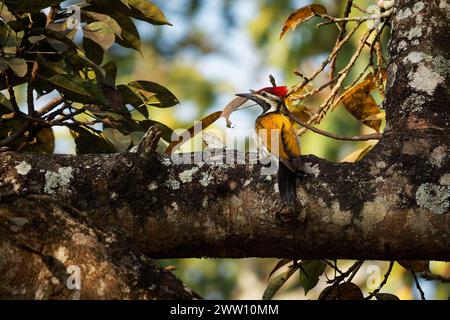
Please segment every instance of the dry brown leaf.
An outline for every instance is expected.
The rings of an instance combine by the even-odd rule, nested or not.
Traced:
[[[229,129],[232,125],[231,121],[229,119],[230,116],[232,112],[233,112],[247,101],[249,99],[242,97],[236,97],[226,105],[221,114],[220,117],[222,117],[226,119],[226,124]]]
[[[297,26],[307,21],[316,16],[327,13],[327,9],[323,6],[318,4],[314,4],[301,8],[292,13],[287,19],[284,24],[282,31],[280,35],[280,41],[284,35],[290,30],[294,30]]]
[[[350,88],[341,95],[336,101],[332,107],[333,110],[342,103],[350,114],[352,114],[357,120],[379,132],[382,120],[377,118],[371,118],[381,113],[381,111],[371,94],[371,91],[377,89],[376,78],[370,73],[362,82]]]
[[[176,151],[185,143],[193,138],[198,133],[196,129],[198,125],[199,124],[196,124],[188,129],[178,136],[178,138],[171,142],[167,148],[165,152],[167,154],[171,154],[171,153]],[[223,112],[217,111],[202,119],[201,122],[201,131],[203,131],[204,130],[218,119],[219,119],[222,113]],[[189,137],[189,139],[183,140],[184,135]]]
[[[372,96],[366,90],[362,89],[363,90],[358,90],[343,99],[343,103],[346,109],[358,120],[367,126],[374,129],[375,131],[379,132],[381,126],[382,120],[364,120],[373,115],[380,113],[380,109]]]

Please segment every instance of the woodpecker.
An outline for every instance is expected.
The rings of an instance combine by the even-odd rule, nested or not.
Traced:
[[[285,203],[290,205],[296,203],[296,172],[300,167],[300,146],[299,139],[295,131],[293,124],[289,118],[282,113],[282,107],[286,108],[285,102],[285,98],[288,92],[288,88],[284,86],[277,86],[275,87],[269,87],[248,93],[237,94],[237,96],[243,97],[252,100],[262,107],[263,113],[255,120],[255,128],[263,143],[271,153],[279,159],[278,178],[278,184],[281,200]],[[271,138],[278,138],[277,144]]]

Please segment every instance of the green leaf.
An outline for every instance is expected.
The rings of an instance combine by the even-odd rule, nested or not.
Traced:
[[[108,25],[103,22],[94,22],[87,25],[84,29],[84,37],[90,39],[96,43],[101,46],[104,51],[108,50],[115,42],[115,35],[113,31],[109,29]]]
[[[116,151],[115,147],[103,136],[92,131],[92,130],[82,127],[74,127],[69,130],[74,139],[76,146],[76,153],[79,154],[109,153],[115,153]]]
[[[117,66],[115,62],[116,61],[110,61],[102,66],[102,67],[105,72],[105,76],[106,84],[110,85],[111,86],[115,86],[117,77]]]
[[[113,86],[108,85],[104,84],[100,84],[104,97],[106,97],[107,104],[103,105],[108,108],[105,109],[121,112],[129,112],[127,108],[124,105],[123,98],[120,92]]]
[[[45,39],[46,39],[46,37],[42,35],[39,35],[35,36],[30,36],[28,39],[29,42],[33,44],[35,44]]]
[[[399,297],[398,297],[395,295],[387,293],[377,293],[375,296],[377,300],[400,300]]]
[[[318,284],[319,278],[324,272],[326,267],[326,262],[319,260],[305,260],[300,263],[300,283],[305,291],[305,295],[313,288]]]
[[[132,106],[137,109],[138,108],[144,105],[148,102],[144,101],[144,100],[142,96],[137,89],[128,85],[120,85],[116,87],[122,95],[125,104],[128,104]]]
[[[166,108],[171,107],[179,103],[179,102],[175,95],[166,88],[156,83],[148,81],[136,81],[129,83],[129,86],[136,88],[141,95],[144,101],[153,106],[161,108]]]
[[[31,31],[30,36],[43,35],[47,37],[47,41],[55,50],[60,51],[64,51],[68,49],[66,48],[71,48],[75,50],[81,49],[74,43],[73,38],[77,30],[76,29],[72,30],[67,29],[66,24],[51,24],[45,28],[32,28]]]
[[[90,39],[102,47],[104,51],[108,50],[114,43],[116,39],[116,36],[120,38],[121,37],[122,29],[120,25],[111,17],[105,14],[95,12],[87,11],[82,11],[83,15],[90,21],[95,21],[88,24],[84,29],[84,37]]]
[[[142,131],[134,131],[130,133],[130,138],[131,136],[133,146],[135,146],[139,145],[140,142],[144,136],[146,132]]]
[[[292,262],[292,259],[282,259],[278,261],[278,262],[270,273],[269,276],[269,278],[278,270],[287,264]]]
[[[68,74],[68,71],[66,71],[68,68],[67,63],[63,60],[58,61],[54,62],[45,60],[42,56],[39,56],[38,63],[39,61],[40,67],[39,74],[42,75],[47,75],[49,72],[50,76],[52,75],[58,75],[56,74],[64,75]],[[44,68],[47,73],[42,72],[43,70]]]
[[[87,80],[82,79],[78,76],[60,75],[56,75],[46,80],[50,83],[61,93],[68,99],[75,102],[86,103],[99,103],[107,106],[107,101],[102,92],[95,82]]]
[[[362,300],[364,297],[362,292],[360,288],[355,284],[351,282],[346,282],[339,285],[334,285],[327,287],[323,290],[319,296],[318,300]]]
[[[0,1],[0,16],[5,23],[7,23],[16,19],[14,17],[13,15],[9,10],[5,4],[2,4],[2,1]]]
[[[272,279],[269,283],[263,295],[263,300],[271,300],[278,291],[295,272],[298,268],[299,267],[294,267],[280,274]]]
[[[146,0],[128,0],[128,4],[130,5],[131,9],[130,16],[131,16],[137,19],[149,22],[153,24],[160,25],[166,24],[171,25],[167,20],[162,11],[155,5],[151,3]]]
[[[27,74],[28,70],[28,68],[27,64],[25,60],[20,58],[14,58],[10,59],[7,59],[7,62],[10,67],[13,71],[15,75],[19,77],[23,77]]]
[[[115,12],[110,15],[115,19],[122,29],[121,38],[116,38],[116,42],[120,45],[126,48],[131,48],[141,52],[141,42],[139,33],[133,21],[126,15],[120,12]]]
[[[65,0],[34,0],[30,1],[30,0],[26,1],[22,0],[21,1],[13,0],[2,0],[10,10],[11,12],[16,13],[31,13],[38,12],[42,9],[55,5],[61,4]]]
[[[87,57],[88,58],[98,65],[101,64],[104,58],[104,51],[102,47],[96,42],[89,38],[85,37],[83,37],[83,49]]]
[[[106,76],[105,70],[95,63],[88,58],[81,55],[78,52],[71,50],[64,53],[64,56],[69,59],[69,62],[73,65],[77,67],[77,70],[82,70],[86,67],[92,69],[95,73],[98,81],[103,83],[104,81],[105,83],[105,74]]]
[[[9,65],[7,61],[2,57],[0,57],[0,72],[4,72],[9,69]]]
[[[102,131],[102,133],[106,138],[115,148],[118,152],[123,152],[127,151],[130,146],[132,142],[132,139],[130,135],[126,135],[119,131],[119,130],[112,128],[108,128]]]
[[[14,111],[14,109],[9,99],[1,93],[0,94],[0,106],[4,106],[5,107],[11,111]]]

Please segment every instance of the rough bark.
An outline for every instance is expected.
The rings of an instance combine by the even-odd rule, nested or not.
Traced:
[[[201,163],[175,165],[165,158],[146,158],[134,153],[107,155],[56,155],[46,156],[8,152],[0,154],[0,269],[1,275],[0,297],[69,298],[75,293],[64,290],[62,273],[68,265],[80,265],[85,276],[80,295],[85,298],[138,298],[195,297],[167,273],[162,273],[146,258],[187,257],[251,257],[382,259],[388,260],[415,259],[450,260],[449,232],[450,192],[450,120],[449,91],[450,71],[449,6],[446,1],[404,1],[396,1],[389,52],[388,84],[386,97],[387,127],[382,139],[363,161],[356,163],[334,163],[312,156],[303,157],[305,175],[298,179],[298,206],[294,208],[284,207],[280,202],[274,177],[261,175],[261,165],[250,163],[233,165]],[[228,151],[242,160],[246,155]],[[215,160],[225,156],[216,151]]]

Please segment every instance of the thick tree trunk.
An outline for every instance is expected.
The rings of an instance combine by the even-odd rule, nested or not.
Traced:
[[[450,260],[449,230],[450,218],[450,120],[449,91],[450,71],[449,6],[445,0],[423,1],[404,1],[396,1],[389,52],[388,84],[385,104],[387,115],[387,127],[382,139],[363,161],[356,163],[333,163],[311,156],[304,157],[306,175],[298,180],[298,206],[293,209],[280,204],[275,177],[261,175],[261,165],[247,163],[234,165],[202,163],[176,165],[163,158],[146,159],[135,153],[107,155],[59,155],[45,156],[30,154],[0,153],[0,270],[1,274],[0,297],[51,298],[71,298],[74,292],[84,298],[145,298],[196,297],[167,272],[161,272],[145,257],[252,257],[383,259],[389,260],[410,259]],[[64,286],[69,265],[80,266],[82,282],[80,291],[70,291]],[[226,151],[243,159],[246,155]]]

